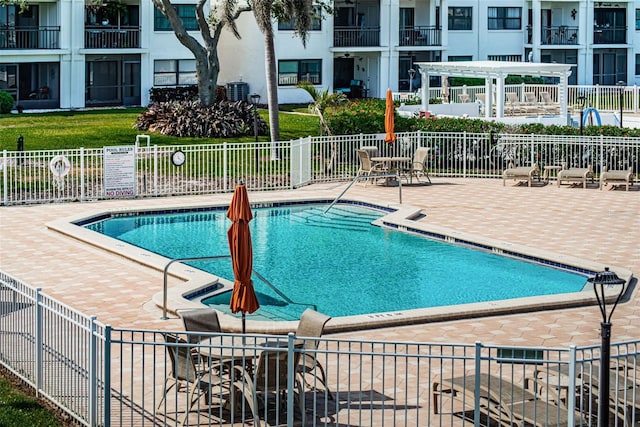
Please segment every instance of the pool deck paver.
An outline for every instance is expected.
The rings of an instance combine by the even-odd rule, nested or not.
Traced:
[[[445,227],[517,244],[540,248],[631,270],[637,277],[640,273],[640,191],[617,191],[561,187],[554,185],[527,187],[508,185],[504,187],[499,179],[461,179],[433,177],[433,185],[402,186],[403,203],[422,208],[426,216],[423,220]],[[229,203],[232,193],[214,195],[1,207],[0,212],[0,269],[36,287],[66,304],[91,315],[106,324],[141,328],[180,329],[182,324],[173,316],[168,320],[160,320],[161,310],[150,302],[152,296],[162,290],[162,273],[48,229],[45,223],[72,215],[104,209],[161,207],[166,204]],[[365,339],[410,340],[430,342],[471,343],[478,341],[494,344],[559,346],[596,344],[600,342],[599,327],[601,316],[597,307],[586,307],[411,325],[372,331],[345,332],[335,335]],[[632,297],[618,305],[613,320],[612,342],[640,338],[640,294],[633,288]],[[331,200],[345,188],[346,183],[326,183],[288,191],[250,192],[251,202],[325,195]],[[398,203],[398,188],[356,184],[344,196],[357,197],[388,204]]]
[[[627,269],[640,275],[640,191],[601,191],[594,187],[586,189],[561,187],[552,184],[542,187],[503,186],[500,179],[458,179],[432,177],[433,185],[402,186],[403,203],[421,208],[426,215],[421,221],[497,240],[534,247]],[[49,229],[46,223],[73,215],[105,210],[131,209],[209,203],[229,203],[232,193],[200,196],[0,207],[0,270],[43,290],[47,294],[89,315],[96,315],[100,322],[114,326],[147,329],[182,330],[182,323],[174,314],[167,320],[161,320],[162,311],[150,299],[162,289],[163,273]],[[597,306],[583,307],[445,321],[339,333],[331,336],[368,340],[408,341],[471,344],[480,341],[486,344],[561,347],[599,344],[601,315]],[[640,339],[640,295],[636,285],[629,297],[618,306],[613,319],[612,342]],[[347,183],[326,183],[288,191],[249,192],[251,202],[324,196],[333,199],[346,187]],[[398,188],[358,184],[350,188],[344,197],[363,198],[383,204],[397,204]],[[442,416],[438,425],[468,425],[459,419]],[[376,417],[378,413],[363,412],[362,417]],[[429,391],[425,389],[421,395],[427,402]],[[177,279],[171,279],[170,286],[177,284]],[[150,387],[148,399],[154,394]],[[428,417],[424,410],[420,416]]]

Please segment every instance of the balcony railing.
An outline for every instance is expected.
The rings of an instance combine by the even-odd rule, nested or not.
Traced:
[[[12,27],[2,26],[0,29],[0,49],[59,49],[59,42],[60,26],[21,27]]]
[[[379,39],[380,27],[363,27],[356,26],[352,27],[335,27],[334,32],[334,47],[354,47],[377,46],[380,44]]]
[[[400,39],[400,46],[441,46],[441,29],[434,26],[416,26],[418,27],[405,28],[400,30],[399,41]]]
[[[594,44],[626,44],[626,27],[609,27],[606,25],[602,26],[594,26]]]
[[[140,48],[140,27],[125,27],[95,26],[85,26],[85,48],[90,49]]]

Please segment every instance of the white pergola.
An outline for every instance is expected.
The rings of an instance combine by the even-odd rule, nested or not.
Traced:
[[[559,77],[558,99],[560,106],[560,115],[567,119],[567,92],[568,78],[571,73],[571,64],[493,61],[467,61],[463,62],[421,62],[413,63],[420,69],[422,85],[422,111],[428,111],[429,75],[435,75],[453,77],[465,77],[484,78],[485,82],[486,103],[485,108],[485,117],[492,117],[492,98],[494,79],[496,88],[496,100],[501,102],[497,102],[495,118],[504,117],[505,79],[508,75],[551,77]]]

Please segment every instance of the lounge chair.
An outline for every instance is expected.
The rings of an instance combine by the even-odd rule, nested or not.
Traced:
[[[629,187],[633,185],[634,180],[633,167],[630,167],[626,170],[609,170],[605,166],[600,176],[600,189],[601,189],[608,184],[611,184],[613,188],[617,185],[624,185],[627,192],[629,189]]]
[[[430,147],[420,147],[416,149],[416,150],[409,166],[402,169],[402,173],[409,178],[409,183],[412,183],[412,178],[415,176],[419,183],[420,181],[419,177],[422,176],[426,178],[429,183],[431,183],[426,167],[426,162]]]
[[[156,409],[156,414],[161,414],[167,418],[172,419],[184,426],[188,420],[189,414],[197,403],[204,397],[206,402],[210,402],[212,394],[215,390],[220,394],[227,392],[230,382],[220,375],[220,366],[207,366],[205,370],[195,364],[189,343],[176,335],[167,333],[164,337],[167,344],[166,349],[171,365],[171,371],[166,377],[163,395]],[[184,414],[181,418],[179,407],[183,400],[179,397],[182,391],[187,392],[184,400],[187,404]],[[172,397],[171,403],[167,403],[167,397]],[[175,386],[175,392],[170,392]]]
[[[300,374],[302,383],[311,390],[315,390],[318,383],[326,390],[330,399],[334,400],[333,395],[327,385],[326,380],[326,376],[324,368],[318,360],[317,355],[318,341],[307,338],[321,337],[323,332],[324,327],[331,318],[330,317],[311,309],[306,309],[301,316],[295,336],[305,338],[303,346],[304,351],[298,366],[298,373]],[[311,380],[306,379],[310,374]]]
[[[550,94],[547,92],[540,92],[541,104],[542,108],[546,113],[556,115],[559,113],[559,105],[552,100]]]
[[[506,95],[507,100],[507,104],[509,107],[509,112],[514,115],[522,112],[520,99],[518,94],[514,92],[507,92]]]
[[[588,168],[566,168],[566,166],[558,172],[557,179],[557,185],[560,186],[563,182],[576,183],[582,183],[583,188],[586,188],[587,184],[587,180],[590,179],[593,181],[593,172],[592,165],[588,165]]]
[[[506,426],[529,424],[537,427],[560,426],[567,426],[569,418],[567,409],[544,399],[543,395],[537,394],[503,378],[488,374],[482,374],[478,386],[481,396],[475,396],[476,388],[475,375],[462,376],[433,383],[433,408],[436,415],[443,406],[442,401],[438,404],[438,398],[447,396],[460,401],[464,407],[463,412],[473,409],[478,397],[480,405],[476,408],[488,418],[484,424],[492,425],[490,420]],[[584,425],[579,416],[576,412],[575,425]]]
[[[383,174],[386,172],[386,168],[381,164],[373,163],[369,155],[368,151],[361,149],[357,150],[357,151],[360,162],[360,167],[357,173],[357,176],[363,176],[367,177],[364,184],[365,188],[368,181],[374,179],[376,174]]]
[[[530,188],[532,183],[532,182],[535,177],[539,178],[540,174],[539,164],[535,163],[531,166],[527,166],[515,167],[511,162],[508,168],[504,170],[502,175],[503,181],[503,186],[507,185],[505,180],[510,179],[524,181],[526,180]]]

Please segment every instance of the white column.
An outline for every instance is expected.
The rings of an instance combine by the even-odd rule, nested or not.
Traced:
[[[568,111],[567,95],[568,83],[568,72],[563,74],[560,78],[559,86],[558,91],[558,98],[560,110],[560,114],[564,117],[566,125],[570,125]]]
[[[491,77],[487,77],[485,80],[485,117],[488,118],[492,117],[493,107],[493,83]]]
[[[532,3],[532,22],[530,23],[532,28],[532,42],[533,62],[540,62],[541,38],[541,0],[534,0]]]
[[[448,43],[448,0],[440,0],[440,12],[441,34],[441,45],[442,53],[441,51],[442,61],[446,61],[446,58],[448,58],[448,53],[447,53],[449,41]]]
[[[592,47],[594,30],[594,16],[593,3],[583,1],[580,2],[578,16],[580,25],[579,28],[579,43],[578,62],[579,82],[586,84],[593,84],[593,51]]]
[[[495,99],[496,107],[496,118],[500,118],[504,117],[504,107],[505,93],[504,80],[507,75],[500,75],[496,80],[496,101]]]
[[[420,68],[419,71],[420,72],[422,85],[421,86],[421,111],[428,111],[429,103],[429,74]]]

